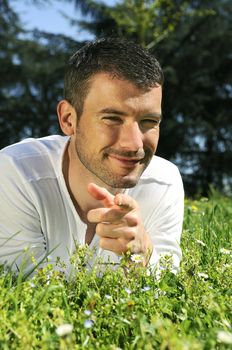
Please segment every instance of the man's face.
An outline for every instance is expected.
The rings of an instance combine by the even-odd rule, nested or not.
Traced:
[[[99,179],[105,184],[113,188],[125,188],[135,186],[143,172],[149,163],[157,147],[159,136],[159,125],[161,118],[161,102],[162,90],[161,86],[154,87],[148,91],[144,91],[138,88],[131,82],[112,77],[108,74],[104,73],[98,73],[92,79],[91,86],[84,103],[83,112],[77,124],[76,132],[73,136],[75,139],[75,147],[77,155],[80,161],[84,166],[87,172]]]

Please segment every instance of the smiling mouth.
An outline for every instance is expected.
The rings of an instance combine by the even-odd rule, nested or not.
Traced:
[[[116,162],[123,167],[129,168],[133,168],[138,164],[140,163],[143,158],[139,158],[125,157],[117,155],[111,154],[109,154],[108,157],[114,161]]]

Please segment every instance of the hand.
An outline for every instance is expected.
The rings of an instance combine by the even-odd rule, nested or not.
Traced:
[[[88,191],[93,197],[102,203],[103,207],[95,209],[89,211],[87,217],[90,222],[97,224],[96,231],[100,238],[100,246],[104,249],[112,251],[119,255],[120,255],[129,251],[133,253],[139,253],[144,255],[145,259],[145,265],[147,264],[153,248],[152,242],[143,225],[139,207],[136,201],[128,195],[121,193],[114,196],[104,188],[92,183],[91,182],[88,186]]]

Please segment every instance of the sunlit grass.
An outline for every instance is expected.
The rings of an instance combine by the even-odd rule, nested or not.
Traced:
[[[25,281],[22,275],[16,278],[9,273],[2,271],[0,278],[0,349],[108,349],[112,350],[123,349],[228,349],[232,348],[232,200],[214,193],[210,199],[202,198],[197,201],[185,200],[185,218],[182,241],[183,259],[181,265],[181,272],[176,276],[169,272],[163,274],[158,282],[154,273],[149,274],[142,268],[131,268],[125,275],[125,266],[115,271],[108,269],[103,273],[96,267],[92,272],[87,272],[84,263],[86,251],[82,249],[71,259],[76,267],[75,277],[67,280],[64,276],[50,266],[42,270],[32,278]]]

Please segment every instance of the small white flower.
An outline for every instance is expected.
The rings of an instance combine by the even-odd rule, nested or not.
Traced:
[[[46,274],[47,278],[46,284],[49,285],[50,283],[50,275],[48,273],[47,276]]]
[[[129,294],[131,294],[131,290],[129,288],[125,288],[125,291]]]
[[[92,320],[85,320],[84,323],[84,327],[88,329],[92,327],[94,323],[93,322]]]
[[[111,295],[105,294],[105,298],[107,299],[111,299],[113,297],[109,296]]]
[[[67,335],[71,333],[73,329],[73,325],[71,324],[63,324],[59,326],[58,326],[56,330],[56,334],[61,337]]]
[[[132,254],[130,257],[131,261],[132,261],[137,264],[139,263],[143,263],[144,261],[144,256],[141,254]]]
[[[146,286],[142,288],[141,291],[145,291],[143,292],[148,291],[152,288],[148,286]]]
[[[225,319],[222,320],[222,321],[225,326],[229,328],[231,328],[231,326],[229,322]]]
[[[199,273],[201,272],[197,273],[198,277],[202,278],[207,279],[209,278],[208,274],[204,273]]]
[[[217,338],[218,342],[220,342],[226,344],[232,344],[232,333],[224,331],[219,331],[217,334]]]
[[[224,254],[229,255],[231,254],[230,250],[223,248],[221,248],[220,251],[220,253]]]
[[[88,316],[90,316],[92,312],[89,310],[84,310],[84,314]]]
[[[228,264],[223,264],[223,271],[228,268],[231,268],[232,266],[232,264],[226,263]]]
[[[206,246],[206,245],[203,241],[196,239],[196,241],[199,245]]]
[[[155,274],[156,280],[159,282],[161,280],[162,272],[162,268],[161,270],[160,266],[157,266]]]

